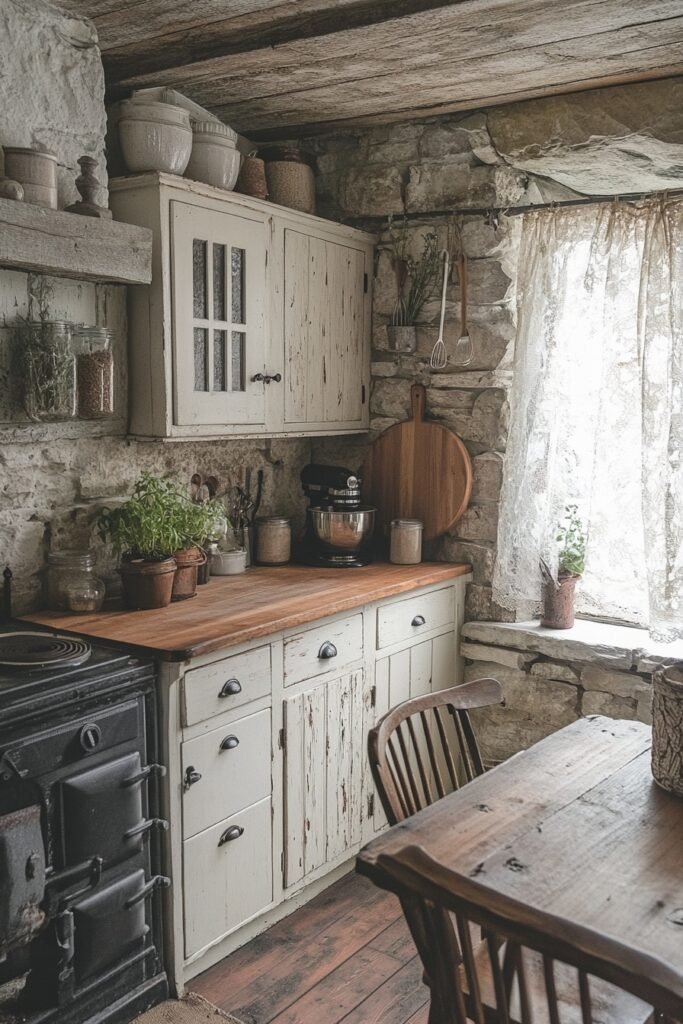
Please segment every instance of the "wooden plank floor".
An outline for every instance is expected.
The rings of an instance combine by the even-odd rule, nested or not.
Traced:
[[[375,888],[368,880],[350,874],[300,909],[189,983],[189,987],[245,1024],[417,1024],[427,1024],[428,992],[422,981],[422,968],[396,898]]]

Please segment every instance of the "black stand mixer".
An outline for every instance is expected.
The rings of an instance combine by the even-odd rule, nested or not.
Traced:
[[[343,467],[308,464],[300,474],[304,493],[310,502],[306,518],[306,527],[303,542],[298,553],[300,561],[306,564],[324,567],[354,568],[366,565],[372,561],[371,544],[374,530],[376,509],[361,504],[361,481],[353,472]]]

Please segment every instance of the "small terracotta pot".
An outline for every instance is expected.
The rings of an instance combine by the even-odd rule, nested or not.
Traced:
[[[125,603],[131,610],[143,610],[167,607],[171,601],[172,590],[177,567],[174,557],[160,561],[148,561],[137,559],[123,562],[119,571],[121,576]]]
[[[559,629],[569,629],[573,627],[575,619],[574,607],[575,599],[575,589],[579,576],[574,575],[561,577],[557,583],[552,580],[544,584],[544,610],[541,625],[548,628]]]
[[[208,584],[210,577],[210,568],[208,555],[205,549],[202,549],[202,557],[198,565],[198,569],[197,582],[198,586]]]
[[[172,598],[173,602],[184,600],[192,597],[196,594],[199,566],[205,557],[204,552],[199,548],[195,546],[174,552],[174,558],[177,564],[177,572],[173,583]]]
[[[402,326],[388,325],[386,329],[390,349],[399,352],[415,352],[417,348],[417,342],[416,327],[413,325]]]

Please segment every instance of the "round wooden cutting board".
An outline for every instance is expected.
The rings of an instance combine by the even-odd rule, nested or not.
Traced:
[[[378,526],[388,524],[395,518],[417,518],[424,523],[423,540],[430,540],[442,535],[462,516],[469,502],[472,486],[472,466],[468,452],[459,437],[442,425],[424,420],[426,394],[424,386],[415,384],[411,389],[412,419],[389,428],[374,441],[361,472],[364,501],[378,509]]]

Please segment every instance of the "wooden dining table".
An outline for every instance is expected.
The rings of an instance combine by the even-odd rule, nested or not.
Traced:
[[[380,887],[402,894],[383,871],[379,857],[416,844],[444,865],[527,904],[607,934],[658,957],[681,969],[683,965],[683,800],[660,789],[652,779],[650,767],[651,729],[645,724],[593,716],[567,726],[376,838],[358,854],[357,870]]]

